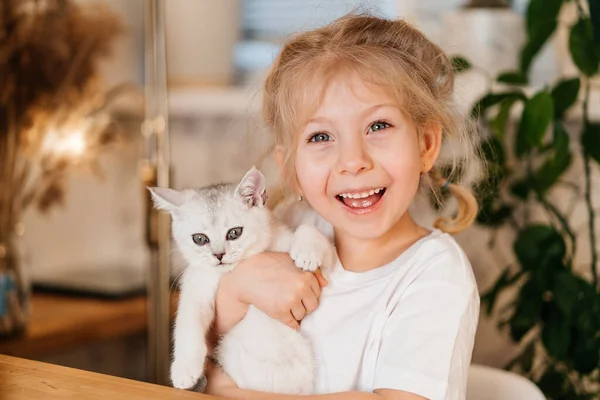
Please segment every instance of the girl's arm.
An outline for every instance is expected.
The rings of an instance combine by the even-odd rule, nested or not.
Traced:
[[[407,392],[397,390],[383,389],[379,389],[372,393],[354,391],[328,394],[301,396],[299,395],[284,395],[267,393],[242,389],[238,388],[232,380],[219,368],[212,363],[208,363],[206,375],[207,374],[208,383],[205,392],[209,394],[229,399],[250,400],[337,400],[427,400],[426,398]]]
[[[295,329],[299,328],[298,321],[317,307],[321,289],[328,282],[318,273],[304,272],[298,268],[286,253],[261,253],[242,262],[230,273],[223,276],[220,281],[216,296],[215,334],[225,334],[244,317],[251,304],[271,317],[284,323]]]

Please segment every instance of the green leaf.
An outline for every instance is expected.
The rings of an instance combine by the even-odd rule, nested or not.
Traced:
[[[505,289],[515,283],[522,276],[522,272],[518,272],[510,276],[510,271],[507,267],[502,274],[498,278],[492,287],[486,292],[481,296],[481,300],[482,304],[486,304],[486,311],[487,315],[491,315],[493,311],[495,303],[499,294]]]
[[[598,163],[600,163],[600,123],[589,123],[585,128],[582,134],[581,139],[581,144],[584,151]]]
[[[519,293],[513,314],[509,321],[511,338],[516,342],[518,342],[540,321],[542,300],[542,293],[538,288],[534,281],[530,279],[524,284]]]
[[[549,189],[554,185],[563,173],[567,170],[571,163],[572,159],[571,154],[567,154],[565,157],[557,158],[552,158],[546,161],[535,173],[535,187],[536,191],[540,196],[544,196]]]
[[[512,92],[494,93],[490,93],[484,96],[479,100],[475,104],[472,109],[471,114],[472,118],[478,118],[482,112],[484,112],[489,108],[499,103],[503,100],[509,98],[515,97],[521,100],[526,100],[526,96],[522,92],[518,91],[510,91]]]
[[[541,196],[545,195],[546,191],[551,188],[570,165],[572,160],[572,156],[569,150],[569,144],[570,138],[561,123],[555,121],[553,132],[554,139],[552,145],[552,149],[554,150],[554,154],[546,160],[538,170],[534,174],[534,185],[536,190]]]
[[[553,129],[553,140],[552,147],[555,151],[555,154],[559,157],[566,157],[569,152],[570,148],[570,137],[561,122],[555,121]]]
[[[545,91],[541,91],[526,102],[518,129],[515,145],[516,156],[521,157],[526,154],[534,147],[542,147],[542,140],[547,129],[553,117],[553,111],[554,107],[551,95]]]
[[[505,135],[506,124],[510,116],[510,112],[512,107],[519,98],[517,97],[511,97],[503,99],[500,103],[500,109],[495,119],[491,123],[491,127],[497,138],[504,139]]]
[[[481,146],[483,159],[490,163],[496,163],[501,165],[505,163],[505,154],[504,149],[501,142],[496,138],[492,137],[482,142]]]
[[[527,41],[521,53],[520,69],[525,74],[527,73],[533,60],[555,30],[557,25],[557,19],[563,0],[531,0],[528,7],[526,15],[527,37]]]
[[[480,206],[477,218],[477,222],[482,225],[490,227],[499,227],[512,215],[513,207],[508,204],[502,204],[498,201],[500,192],[500,188],[504,181],[505,177],[505,153],[502,143],[496,137],[491,137],[483,142],[481,148],[481,156],[486,162],[487,169],[483,179],[476,186],[476,196],[479,200]]]
[[[542,342],[548,352],[548,354],[560,361],[565,361],[568,355],[568,351],[571,343],[571,334],[569,320],[568,316],[561,312],[559,308],[554,303],[550,303],[546,314],[544,324],[542,328]]]
[[[564,374],[557,371],[553,365],[549,365],[544,372],[542,376],[536,384],[549,398],[553,398],[559,395],[563,392],[568,381],[568,377]]]
[[[523,269],[527,271],[532,271],[550,265],[560,264],[566,253],[566,247],[563,238],[553,227],[544,225],[530,225],[520,232],[514,244],[514,251]]]
[[[598,332],[600,332],[600,293],[596,291],[596,290],[592,283],[579,277],[575,277],[578,284],[578,291],[574,299],[573,312],[575,316],[575,325],[579,331],[584,332],[590,335],[594,335]]]
[[[579,283],[576,277],[572,273],[571,271],[565,270],[559,272],[556,276],[554,282],[554,286],[552,291],[556,304],[560,311],[566,315],[571,315],[579,292]]]
[[[599,63],[599,56],[598,51],[593,41],[592,25],[589,19],[580,19],[571,29],[569,40],[569,46],[572,59],[582,73],[588,76],[592,76],[598,71]]]
[[[496,77],[497,82],[516,85],[528,85],[528,77],[523,72],[519,71],[510,71],[499,74],[497,78]]]
[[[498,207],[481,207],[478,214],[477,218],[477,222],[482,225],[490,227],[499,227],[512,215],[513,211],[513,207],[509,205],[502,205]]]
[[[527,33],[530,35],[539,29],[539,25],[546,25],[553,21],[556,22],[557,17],[563,2],[563,0],[531,0],[529,3],[526,14],[526,25]]]
[[[456,73],[460,73],[470,69],[472,66],[468,60],[463,57],[459,56],[453,56],[451,59],[452,67],[454,72]]]
[[[533,187],[529,180],[524,179],[522,180],[518,180],[513,183],[510,188],[511,193],[518,198],[522,200],[526,200],[530,192]]]
[[[563,80],[557,83],[557,84],[553,89],[551,93],[554,103],[554,117],[558,119],[562,118],[565,112],[576,102],[580,87],[580,78],[572,78],[574,79]]]
[[[588,2],[590,10],[590,17],[592,25],[594,36],[594,41],[597,46],[600,46],[600,2],[595,1]]]
[[[600,337],[595,337],[595,335],[588,333],[586,334],[577,330],[573,330],[572,335],[573,339],[572,340],[573,366],[580,374],[588,374],[590,373],[600,366]]]

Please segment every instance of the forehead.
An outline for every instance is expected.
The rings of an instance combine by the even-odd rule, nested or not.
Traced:
[[[364,80],[356,73],[334,75],[331,80],[324,86],[321,97],[316,108],[315,113],[317,115],[326,110],[355,110],[367,108],[377,105],[388,105],[397,106],[397,100],[390,90],[381,85],[374,84]]]
[[[197,190],[182,207],[182,222],[187,225],[205,229],[212,226],[220,225],[234,219],[238,215],[242,208],[241,202],[233,196],[234,187],[231,185],[216,185],[203,189]]]
[[[299,128],[303,129],[309,121],[317,116],[325,110],[337,108],[341,109],[350,106],[365,108],[377,104],[390,104],[399,107],[401,99],[396,88],[386,83],[382,76],[377,79],[372,71],[373,77],[366,73],[361,73],[361,70],[347,66],[339,66],[328,69],[318,68],[304,83],[303,88],[312,88],[312,90],[299,91],[296,99],[299,121]]]

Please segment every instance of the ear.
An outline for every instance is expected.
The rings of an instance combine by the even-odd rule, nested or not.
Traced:
[[[255,206],[262,207],[266,204],[267,197],[266,194],[266,181],[264,175],[257,169],[253,166],[246,174],[240,182],[234,193],[240,197],[244,204],[250,208]]]
[[[421,151],[421,173],[429,172],[433,167],[440,153],[442,141],[442,125],[438,122],[433,122],[428,124],[424,127],[420,145]]]
[[[171,212],[178,210],[180,206],[184,203],[185,199],[184,192],[168,188],[160,187],[147,187],[151,194],[154,204],[157,209],[165,210]]]

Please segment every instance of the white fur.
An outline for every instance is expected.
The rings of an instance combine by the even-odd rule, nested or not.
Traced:
[[[231,270],[243,259],[267,250],[289,252],[298,267],[312,272],[320,266],[326,269],[332,265],[335,253],[329,241],[314,227],[305,225],[292,232],[274,218],[265,206],[264,176],[253,167],[238,185],[216,185],[197,190],[176,191],[171,189],[151,188],[156,207],[169,211],[173,217],[172,231],[174,239],[188,264],[181,280],[180,297],[174,332],[174,358],[171,368],[171,377],[174,387],[185,389],[193,388],[203,375],[204,364],[207,354],[206,335],[214,318],[214,300],[220,277]],[[217,358],[226,373],[242,388],[285,394],[308,394],[312,392],[314,379],[314,359],[309,343],[300,333],[273,319],[251,306],[244,319],[222,338],[217,350]],[[198,247],[192,239],[192,234],[203,233],[209,237],[210,243]],[[237,240],[226,240],[227,231],[235,227],[243,227],[243,234]],[[213,254],[224,253],[221,264]]]

